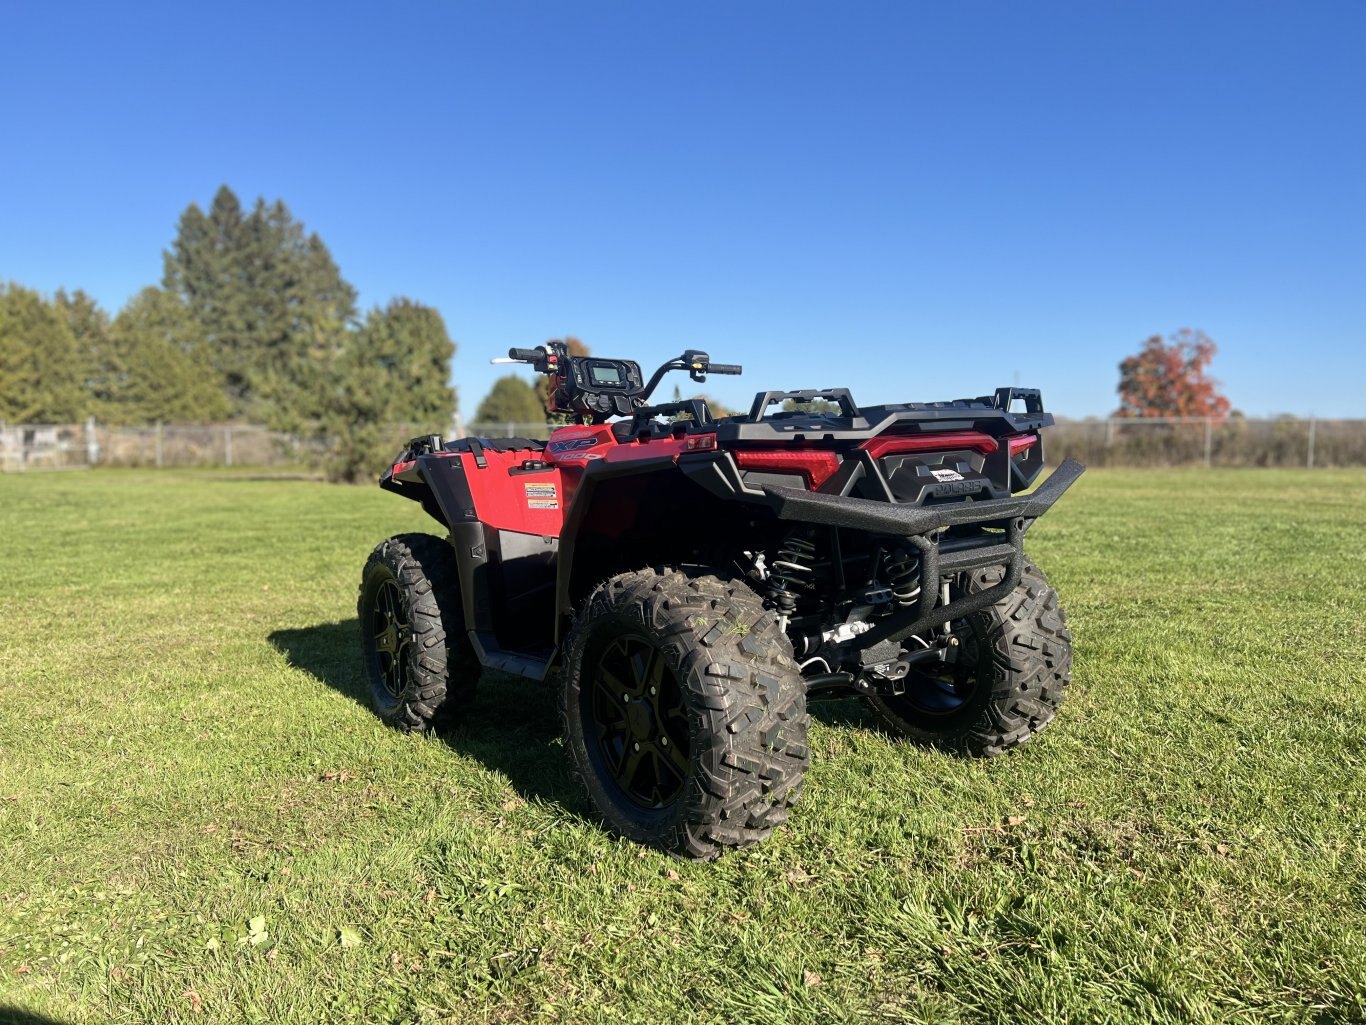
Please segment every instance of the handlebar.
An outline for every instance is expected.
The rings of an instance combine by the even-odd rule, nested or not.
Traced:
[[[741,365],[712,363],[707,353],[691,349],[668,361],[658,368],[644,387],[632,396],[631,401],[639,405],[647,401],[665,374],[673,370],[687,370],[694,382],[703,383],[707,374],[740,375],[743,371]],[[532,348],[509,347],[507,359],[494,359],[493,363],[516,362],[530,364],[535,371],[559,377],[572,374],[575,359],[562,342],[548,342],[543,346]]]

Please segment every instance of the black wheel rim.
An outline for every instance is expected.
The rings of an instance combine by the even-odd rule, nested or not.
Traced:
[[[688,724],[681,685],[658,649],[644,637],[624,635],[607,643],[594,663],[591,683],[584,690],[590,721],[587,733],[609,778],[630,802],[645,809],[661,809],[671,804],[683,793],[689,766]]]
[[[904,679],[906,691],[896,699],[922,715],[933,717],[947,717],[957,714],[972,701],[979,684],[979,652],[975,632],[966,621],[955,623],[954,635],[959,641],[955,661],[934,672],[912,670]]]
[[[377,658],[382,696],[396,702],[407,689],[410,674],[408,650],[412,642],[411,624],[404,615],[401,596],[397,583],[389,578],[381,583],[375,595],[370,622],[370,636]]]

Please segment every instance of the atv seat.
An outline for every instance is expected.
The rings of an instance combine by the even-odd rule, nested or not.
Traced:
[[[544,450],[547,444],[547,440],[536,440],[518,437],[508,438],[482,438],[478,441],[486,448],[496,452],[530,449]]]
[[[528,449],[537,450],[544,450],[547,444],[547,440],[536,440],[518,437],[508,438],[467,437],[446,443],[443,447],[446,451],[469,451],[469,443],[472,439],[477,442],[481,448],[497,452],[524,450]]]

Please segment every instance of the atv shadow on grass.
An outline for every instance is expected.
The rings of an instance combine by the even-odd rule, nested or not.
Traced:
[[[0,1003],[0,1025],[60,1025],[57,1019],[50,1018],[21,1008]]]
[[[505,775],[522,798],[551,802],[577,817],[588,811],[565,762],[554,688],[485,669],[474,704],[453,728],[436,734],[448,746]],[[355,618],[296,629],[277,630],[268,635],[269,642],[295,666],[362,706],[370,714],[373,710],[361,665],[356,655],[359,626]]]
[[[808,707],[812,718],[829,727],[892,735],[870,710],[863,699],[851,697],[840,697],[817,700],[811,700]]]

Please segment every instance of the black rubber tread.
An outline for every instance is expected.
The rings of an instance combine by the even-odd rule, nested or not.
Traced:
[[[975,614],[970,622],[980,648],[978,686],[963,709],[951,716],[935,717],[919,713],[905,698],[869,696],[868,701],[879,718],[891,731],[917,741],[937,745],[977,757],[995,757],[1026,742],[1051,722],[1064,700],[1072,663],[1072,640],[1058,596],[1038,567],[1026,559],[1020,585],[1003,600]],[[1004,578],[1004,568],[992,567],[967,574],[967,592],[979,592],[999,583]]]
[[[765,838],[786,819],[799,794],[810,759],[805,688],[788,639],[761,600],[744,582],[665,569],[625,572],[599,585],[580,609],[567,640],[567,655],[561,690],[561,714],[572,765],[593,807],[613,830],[633,840],[689,859],[709,860],[728,848],[746,847]],[[611,778],[600,778],[587,749],[589,731],[582,700],[587,647],[628,629],[653,639],[680,683],[689,722],[689,772],[681,796],[660,810],[647,810],[630,803]]]
[[[363,570],[358,605],[363,663],[373,705],[380,718],[393,727],[410,733],[449,727],[473,699],[481,666],[465,632],[456,559],[449,541],[428,534],[412,533],[391,537],[380,543],[371,553]],[[389,695],[382,680],[377,653],[368,636],[369,607],[382,582],[391,579],[397,582],[403,608],[412,626],[413,643],[408,650],[408,685],[396,701]]]

